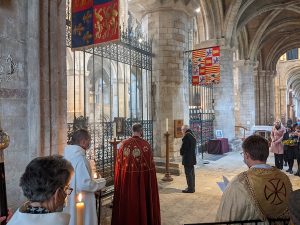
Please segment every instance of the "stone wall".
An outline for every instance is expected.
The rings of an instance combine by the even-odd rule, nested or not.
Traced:
[[[16,70],[9,81],[2,79],[0,85],[0,112],[2,127],[10,136],[11,140],[10,146],[5,151],[5,159],[7,186],[8,203],[10,207],[15,208],[24,200],[23,196],[19,187],[19,179],[29,161],[34,157],[53,154],[61,152],[66,142],[66,88],[65,63],[66,59],[65,52],[65,1],[49,0],[38,1],[34,0],[0,0],[0,58],[10,55],[16,65]],[[1,78],[7,77],[2,74]]]
[[[28,78],[26,72],[26,45],[27,5],[27,1],[20,0],[10,1],[2,1],[0,3],[0,21],[6,21],[0,23],[0,56],[2,59],[10,55],[15,63],[18,65],[18,70],[11,77],[13,78],[9,81],[5,80],[6,75],[1,74],[0,91],[0,118],[2,127],[10,136],[11,140],[9,148],[5,152],[5,165],[7,182],[8,200],[10,206],[16,206],[22,199],[20,192],[19,184],[20,171],[23,171],[30,158],[29,156],[28,143],[27,105],[28,85]],[[5,60],[1,60],[2,67]]]

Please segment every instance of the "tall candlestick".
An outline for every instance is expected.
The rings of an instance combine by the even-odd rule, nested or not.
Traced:
[[[76,216],[77,214],[76,220],[77,218],[76,222],[76,225],[83,225],[84,223],[84,202],[82,202],[82,195],[83,194],[79,193],[78,198],[78,202],[76,204]]]
[[[168,132],[168,118],[166,118],[166,132]]]
[[[165,133],[166,141],[166,171],[165,175],[162,179],[163,181],[167,181],[168,182],[173,181],[173,179],[170,174],[169,169],[169,135],[171,135],[167,132]]]
[[[116,138],[117,134],[116,136],[116,123],[113,123],[113,138]]]
[[[8,135],[1,129],[1,123],[0,126],[0,216],[8,216],[7,202],[6,189],[5,171],[4,164],[4,154],[3,150],[9,146],[9,144],[10,140]],[[2,225],[6,224],[6,222],[4,221],[0,223]]]

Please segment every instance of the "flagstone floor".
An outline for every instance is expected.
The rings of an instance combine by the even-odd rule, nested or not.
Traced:
[[[161,181],[163,174],[157,174],[160,193],[160,203],[161,209],[162,225],[178,225],[188,223],[213,222],[215,217],[222,193],[216,182],[221,181],[224,174],[229,180],[242,171],[247,170],[247,168],[239,152],[230,152],[224,157],[215,161],[207,161],[210,163],[205,165],[202,161],[196,168],[196,192],[192,194],[185,194],[180,191],[186,187],[185,175],[183,173],[179,176],[174,176],[174,181],[168,183]],[[103,206],[102,215],[102,225],[110,225],[111,210],[107,206]],[[300,177],[288,174],[293,184],[293,189],[300,189]],[[269,164],[274,166],[274,156],[269,156]],[[294,171],[296,171],[297,165],[294,166]]]

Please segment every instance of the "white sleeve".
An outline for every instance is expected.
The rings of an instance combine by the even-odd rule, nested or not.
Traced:
[[[85,162],[84,161],[80,161],[77,165],[75,173],[76,178],[76,182],[77,190],[78,191],[94,192],[101,189],[105,187],[106,181],[104,178],[98,179],[96,181],[92,179],[88,171],[89,171]]]
[[[239,220],[260,219],[257,217],[257,213],[254,206],[251,203],[250,198],[247,192],[242,183],[241,183],[235,178],[228,186],[224,192],[219,206],[216,218],[216,222],[235,221]]]

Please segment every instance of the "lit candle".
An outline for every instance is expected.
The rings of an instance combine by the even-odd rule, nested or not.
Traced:
[[[98,177],[97,173],[95,172],[93,176],[95,180],[96,179],[98,178]]]
[[[168,132],[168,118],[166,118],[166,132]]]
[[[117,134],[116,136],[116,123],[113,123],[113,138],[116,138]]]
[[[83,194],[79,193],[78,198],[78,202],[76,203],[76,207],[77,221],[76,225],[83,225],[84,223],[84,202],[82,202],[82,195]]]

